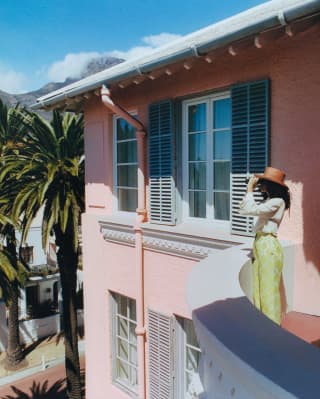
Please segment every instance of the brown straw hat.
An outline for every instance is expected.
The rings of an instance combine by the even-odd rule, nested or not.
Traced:
[[[266,167],[264,173],[262,174],[255,174],[256,177],[260,179],[267,180],[278,184],[282,186],[287,187],[288,186],[284,183],[285,177],[286,176],[284,172],[278,169],[271,167]]]

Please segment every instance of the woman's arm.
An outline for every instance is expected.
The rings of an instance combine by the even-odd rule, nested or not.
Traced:
[[[253,196],[253,192],[248,192],[239,206],[239,213],[244,215],[259,216],[263,215],[267,217],[272,217],[277,211],[281,205],[282,199],[280,198],[274,198],[266,201],[266,202],[259,204],[256,203]]]
[[[272,217],[280,207],[283,200],[280,198],[276,198],[270,199],[263,203],[257,204],[254,199],[253,192],[257,184],[259,179],[253,175],[248,182],[247,193],[242,201],[239,206],[239,213],[244,215],[259,216],[263,215],[267,217]]]

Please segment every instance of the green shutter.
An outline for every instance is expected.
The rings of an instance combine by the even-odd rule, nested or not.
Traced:
[[[236,85],[231,88],[232,112],[232,190],[231,209],[232,207],[231,225],[232,233],[247,235],[252,235],[252,218],[243,216],[238,213],[239,204],[246,192],[246,180],[251,173],[262,173],[268,164],[269,148],[269,97],[270,87],[269,80],[262,80],[258,81]],[[256,199],[260,200],[258,194]]]
[[[149,216],[150,222],[162,224],[175,224],[175,216],[174,179],[173,175],[174,165],[174,140],[173,117],[173,105],[172,101],[163,101],[149,106],[149,126],[148,133],[149,155],[149,203],[150,209]]]

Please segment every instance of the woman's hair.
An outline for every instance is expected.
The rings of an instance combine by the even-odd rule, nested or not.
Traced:
[[[267,193],[262,193],[265,199],[268,198],[281,198],[284,200],[285,204],[285,209],[289,209],[291,204],[291,200],[290,195],[289,188],[273,182],[268,180],[260,179],[258,182],[259,185],[265,185]]]

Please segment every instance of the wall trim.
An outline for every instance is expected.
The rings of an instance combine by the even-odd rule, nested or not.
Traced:
[[[191,259],[198,260],[206,258],[211,253],[217,250],[222,250],[241,244],[229,241],[190,236],[185,234],[162,231],[155,230],[149,229],[143,229],[143,247],[144,249]],[[133,247],[135,244],[135,233],[132,225],[125,225],[117,224],[105,221],[99,221],[101,232],[105,241],[113,243],[125,245]]]
[[[135,246],[135,234],[132,225],[122,225],[108,222],[104,221],[99,221],[100,229],[102,235],[105,241],[120,244],[122,244],[133,247]]]

